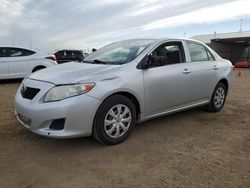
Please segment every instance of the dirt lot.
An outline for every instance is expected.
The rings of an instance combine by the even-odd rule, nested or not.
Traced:
[[[35,135],[23,129],[15,119],[13,105],[13,98],[20,81],[5,81],[0,83],[0,187],[72,187],[191,187],[250,187],[250,70],[244,70],[241,77],[237,78],[236,83],[231,91],[223,111],[216,114],[209,113],[200,108],[157,119],[138,125],[129,139],[120,145],[109,147],[98,144],[91,138],[84,138],[69,140],[57,140],[45,138]]]

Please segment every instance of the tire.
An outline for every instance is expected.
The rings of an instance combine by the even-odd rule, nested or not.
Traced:
[[[136,110],[135,106],[131,100],[124,96],[120,95],[114,95],[105,100],[99,108],[97,112],[94,120],[93,129],[93,137],[98,141],[103,144],[110,145],[114,145],[122,142],[127,139],[128,136],[130,135],[134,128],[136,123]],[[105,124],[106,121],[106,126]]]
[[[210,103],[206,106],[208,111],[213,112],[217,112],[221,111],[225,103],[227,95],[227,89],[225,85],[221,82],[219,82],[215,88],[211,99]]]
[[[41,66],[37,66],[39,67],[35,67],[32,71],[32,73],[33,73],[39,70],[46,68],[47,67]]]

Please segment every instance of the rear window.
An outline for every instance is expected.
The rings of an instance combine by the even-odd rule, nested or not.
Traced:
[[[187,42],[187,46],[189,50],[190,56],[192,62],[203,61],[211,61],[215,60],[213,56],[209,50],[202,45],[200,44],[189,42]]]
[[[187,44],[189,51],[191,59],[192,62],[201,61],[207,61],[209,60],[205,47],[204,47],[201,45],[194,43],[187,42]]]

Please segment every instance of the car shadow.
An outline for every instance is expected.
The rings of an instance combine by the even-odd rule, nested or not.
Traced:
[[[152,124],[161,124],[163,122],[168,122],[175,121],[181,118],[190,118],[190,116],[193,117],[203,113],[209,113],[202,107],[195,107],[197,108],[189,109],[182,111],[174,113],[159,117],[152,119],[142,123],[138,124],[137,125],[136,127],[144,129],[143,128],[143,127],[148,126],[152,126]]]
[[[21,83],[23,79],[8,79],[6,80],[0,80],[0,84],[10,84],[17,83]]]
[[[26,130],[24,134],[29,134],[26,136],[31,137],[32,137],[36,140],[39,140],[39,147],[46,148],[49,150],[57,149],[60,148],[64,150],[68,150],[70,151],[75,150],[75,151],[79,150],[90,149],[90,150],[94,149],[101,149],[105,147],[110,147],[99,143],[95,141],[93,137],[78,138],[68,139],[56,139],[39,136],[34,134],[27,131],[26,133]],[[182,124],[178,125],[176,125],[176,121],[180,119],[185,120],[185,119],[189,119],[200,114],[207,113],[202,107],[176,113],[161,117],[150,120],[136,125],[135,129],[131,136],[134,138],[128,138],[134,140],[139,135],[148,134],[154,130],[156,125],[159,128],[163,128],[167,129],[173,126],[182,126],[186,126]],[[122,147],[127,144],[130,140],[126,140],[122,143],[112,147]],[[175,121],[174,125],[173,124]]]

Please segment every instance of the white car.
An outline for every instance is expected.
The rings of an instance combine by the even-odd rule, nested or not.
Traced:
[[[50,56],[47,55],[43,53],[29,49],[16,47],[6,46],[0,46],[0,79],[6,79],[23,78],[27,76],[29,74],[38,70],[55,65],[57,65],[56,59],[54,55]]]

